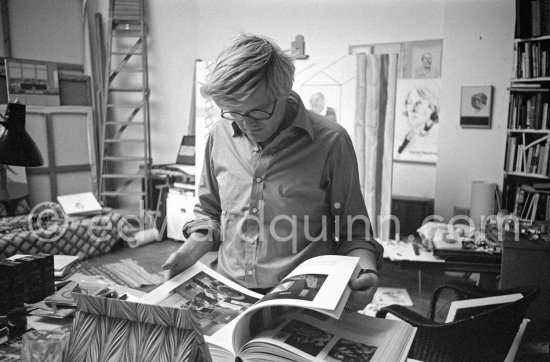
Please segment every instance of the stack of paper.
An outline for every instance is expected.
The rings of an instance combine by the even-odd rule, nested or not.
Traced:
[[[67,274],[72,266],[79,258],[78,256],[68,255],[54,255],[54,274],[55,278],[64,278]]]

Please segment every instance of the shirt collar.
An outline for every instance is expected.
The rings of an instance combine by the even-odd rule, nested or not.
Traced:
[[[311,123],[311,119],[307,116],[307,112],[303,103],[299,95],[292,90],[287,100],[287,106],[289,106],[297,108],[297,112],[295,113],[295,117],[290,127],[295,127],[300,128],[306,131],[309,135],[312,140],[314,140],[314,134],[313,129]],[[232,121],[231,125],[233,129],[233,137],[239,137],[244,135],[242,131],[234,121]]]

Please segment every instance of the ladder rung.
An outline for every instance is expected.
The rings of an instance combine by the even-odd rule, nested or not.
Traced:
[[[113,37],[122,37],[131,38],[140,37],[142,36],[140,30],[141,29],[128,28],[130,29],[123,29],[115,28],[117,29],[112,29],[116,31],[117,32],[113,33]]]
[[[144,139],[105,139],[104,142],[109,143],[143,143],[144,141]]]
[[[119,73],[142,73],[143,71],[143,69],[127,69],[123,68],[117,71]]]
[[[105,174],[100,177],[104,178],[143,178],[146,176],[143,174]]]
[[[138,195],[145,196],[145,192],[133,191],[135,192],[129,191],[105,191],[100,194],[103,196],[114,196],[133,195]]]
[[[111,55],[127,55],[130,53],[128,52],[111,52]],[[133,55],[143,55],[143,52],[135,52],[133,53],[131,54]]]
[[[140,9],[122,8],[115,8],[115,11],[119,10],[122,13],[114,14],[113,17],[113,21],[127,20],[131,20],[140,21],[140,18],[141,14],[139,10]]]
[[[120,29],[118,28],[113,30],[138,30],[136,29],[132,29],[131,26],[138,26],[142,23],[141,22],[139,15],[126,17],[118,16],[119,17],[113,19],[113,25],[114,23],[116,27],[122,25],[127,27],[125,28]]]
[[[144,89],[142,88],[129,89],[117,88],[109,88],[109,91],[118,92],[143,92]]]
[[[129,122],[125,121],[108,121],[103,124],[108,125],[114,126],[117,125],[144,125],[144,122],[142,121],[133,121]]]
[[[108,106],[106,107],[112,108],[119,107],[117,108],[133,109],[142,108],[142,104],[141,103],[136,105],[137,104],[121,104],[111,103],[106,105]]]
[[[144,163],[146,159],[144,157],[126,156],[104,156],[103,159],[105,161],[144,161]]]

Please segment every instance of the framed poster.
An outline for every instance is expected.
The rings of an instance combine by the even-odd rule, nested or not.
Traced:
[[[56,63],[44,62],[29,60],[25,60],[5,59],[5,69],[6,73],[8,97],[9,101],[14,101],[17,97],[23,103],[28,105],[51,106],[60,106],[60,94],[57,65]]]
[[[441,78],[442,50],[442,39],[436,40],[429,40],[410,42],[406,43],[404,58],[404,68],[403,72],[404,78],[412,78],[416,79],[429,78]]]
[[[399,79],[397,83],[393,158],[396,161],[402,161],[428,163],[436,163],[437,159],[438,131],[440,106],[439,107],[440,87],[440,79]]]
[[[349,54],[355,54],[359,52],[363,52],[369,54],[398,54],[398,79],[437,79],[441,78],[442,63],[443,43],[443,39],[430,39],[417,41],[386,43],[380,43],[361,45],[351,45],[349,48]]]
[[[461,127],[466,128],[482,128],[491,129],[491,120],[492,98],[493,88],[490,84],[489,86],[463,86],[461,89],[460,122]]]

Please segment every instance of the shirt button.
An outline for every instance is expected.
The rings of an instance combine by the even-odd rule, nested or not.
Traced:
[[[253,271],[252,270],[248,270],[247,273],[249,275],[253,275]]]
[[[254,152],[258,152],[259,151],[259,147],[258,146],[254,146],[253,149]]]
[[[262,182],[262,178],[261,177],[257,177],[259,178],[256,178],[256,182],[258,183]]]
[[[252,212],[255,213],[257,213],[258,209],[256,208],[252,208]]]

